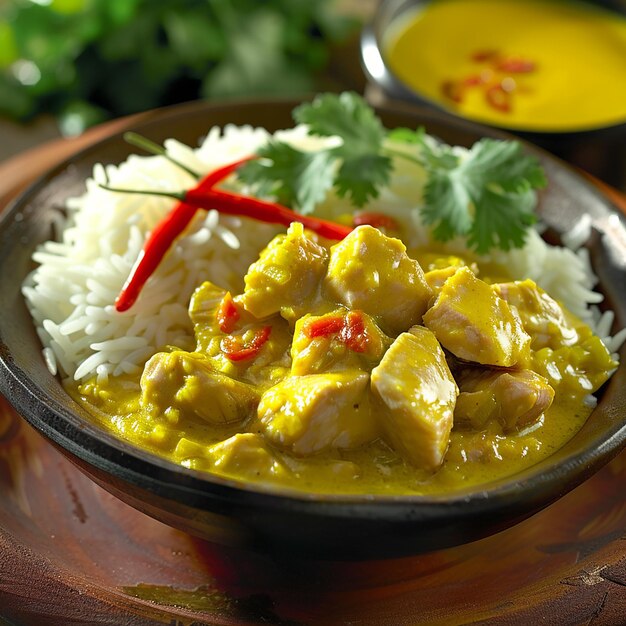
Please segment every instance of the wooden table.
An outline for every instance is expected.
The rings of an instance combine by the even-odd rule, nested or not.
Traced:
[[[458,624],[526,624],[618,626],[626,623],[626,452],[582,485],[539,514],[502,533],[471,544],[418,557],[383,562],[351,563],[295,562],[221,548],[168,527],[127,506],[91,482],[27,424],[0,397],[0,616],[22,626],[53,626],[78,624],[199,626],[205,624],[353,624],[379,626]],[[128,119],[97,128],[79,139],[49,143],[0,165],[0,208],[31,179],[75,150],[128,125]]]

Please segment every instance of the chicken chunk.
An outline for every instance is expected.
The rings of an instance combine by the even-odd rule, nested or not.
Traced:
[[[456,423],[468,423],[472,428],[480,430],[491,420],[496,420],[501,423],[505,432],[522,430],[535,423],[551,405],[555,394],[554,390],[545,378],[530,370],[504,371],[474,368],[466,371],[458,378],[460,390],[454,413]]]
[[[306,456],[330,449],[344,449],[357,447],[378,437],[378,426],[370,410],[367,391],[369,376],[364,372],[348,370],[341,372],[288,377],[264,393],[258,408],[258,428],[271,442],[300,456]]]
[[[344,239],[331,248],[328,270],[323,286],[325,296],[331,300],[352,309],[359,309],[374,317],[385,332],[395,335],[420,322],[432,296],[432,292],[425,280],[423,272],[418,262],[408,257],[404,244],[399,240],[385,236],[377,229],[370,226],[359,226]]]
[[[531,338],[523,328],[518,315],[488,284],[477,278],[469,268],[461,267],[445,282],[433,305],[423,316],[424,325],[433,332],[443,347],[461,359],[487,365],[506,367],[527,364],[529,360]]]
[[[432,332],[422,326],[415,326],[408,332],[401,334],[393,343],[371,375],[371,389],[386,438],[393,447],[412,464],[423,469],[434,470],[441,464],[448,446],[453,422],[453,413],[458,389],[447,364],[443,351]]]
[[[364,369],[369,371],[380,360],[391,341],[378,327],[371,317],[360,311],[348,311],[343,308],[321,316],[306,315],[296,322],[291,350],[292,364],[291,374],[301,375],[349,369]]]
[[[197,346],[196,350],[200,352],[207,352],[210,344],[214,337],[223,334],[218,324],[217,315],[218,310],[227,292],[208,281],[206,281],[197,288],[192,295],[189,307],[189,315],[194,328],[194,332]]]
[[[141,406],[145,413],[156,419],[166,419],[172,423],[177,423],[185,418],[195,417],[215,425],[223,425],[241,422],[254,413],[258,404],[260,394],[254,386],[233,379],[213,369],[207,359],[196,353],[176,351],[169,353],[156,353],[146,364],[140,381],[141,391]]]
[[[524,329],[532,338],[532,349],[537,350],[547,347],[554,349],[575,344],[578,340],[578,334],[572,322],[570,315],[565,312],[563,308],[532,280],[527,279],[522,281],[494,284],[493,288],[497,294],[511,305],[515,307],[520,316]]]
[[[328,261],[328,250],[309,237],[301,224],[293,222],[290,226],[286,234],[275,237],[261,253],[259,259],[251,265],[245,277],[245,289],[241,301],[245,309],[259,319],[278,312],[290,321],[299,318],[307,300],[315,297],[322,279],[325,275]]]
[[[290,475],[290,470],[282,461],[275,452],[271,450],[264,440],[262,436],[254,433],[239,433],[225,440],[208,447],[206,454],[212,463],[212,471],[219,474],[239,478],[243,476],[256,480],[267,480],[278,479]]]

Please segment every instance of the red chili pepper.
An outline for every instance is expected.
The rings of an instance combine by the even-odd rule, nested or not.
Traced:
[[[341,240],[351,232],[352,228],[328,221],[299,214],[279,204],[220,190],[214,189],[215,185],[229,175],[243,163],[255,157],[247,157],[218,169],[206,176],[197,186],[183,194],[183,198],[156,226],[145,242],[143,249],[115,303],[116,310],[121,312],[130,308],[136,300],[141,290],[175,240],[187,226],[198,209],[213,209],[225,214],[249,217],[265,222],[288,226],[293,222],[300,222],[307,228],[328,239]]]
[[[383,228],[389,230],[399,230],[398,222],[392,217],[382,213],[372,212],[362,212],[353,216],[353,225],[356,227],[362,225],[369,225],[376,228]]]
[[[237,362],[250,359],[257,356],[262,347],[270,337],[271,331],[271,326],[266,326],[257,330],[249,343],[244,343],[242,338],[238,336],[229,335],[221,340],[220,346],[223,353],[230,361]]]
[[[483,85],[488,81],[489,77],[489,73],[490,72],[486,71],[480,74],[475,74],[469,75],[463,79],[463,84],[467,87]]]
[[[216,313],[216,318],[221,331],[225,333],[231,333],[240,317],[240,314],[229,291],[227,292],[221,302]]]
[[[116,311],[122,312],[127,310],[134,304],[142,288],[148,279],[153,273],[175,240],[186,228],[199,208],[182,200],[156,225],[146,240],[142,250],[130,273],[128,278],[115,302]],[[205,190],[209,189],[232,173],[242,164],[253,157],[247,157],[238,161],[228,164],[209,173],[197,186],[196,190]]]
[[[307,228],[328,239],[340,240],[346,237],[353,229],[336,223],[299,214],[277,203],[267,201],[222,190],[212,189],[205,191],[199,191],[193,188],[185,195],[185,201],[201,208],[214,209],[221,213],[249,217],[260,221],[288,226],[293,222],[300,222]]]

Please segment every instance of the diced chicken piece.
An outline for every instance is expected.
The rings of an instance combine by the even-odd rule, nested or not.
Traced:
[[[574,324],[572,316],[568,313],[553,299],[532,280],[528,279],[523,281],[494,284],[493,288],[497,294],[511,305],[515,307],[520,316],[524,328],[532,339],[532,349],[537,350],[546,347],[557,349],[563,346],[570,346],[578,342],[578,335],[575,326],[582,323]]]
[[[245,277],[245,289],[241,301],[246,310],[259,319],[279,312],[287,319],[291,320],[300,316],[299,311],[306,305],[306,301],[316,297],[322,279],[326,272],[328,260],[328,250],[309,237],[300,223],[292,223],[286,234],[275,237],[261,253],[259,259],[251,265]]]
[[[488,284],[477,278],[469,268],[461,267],[445,282],[433,305],[423,316],[424,325],[433,332],[443,347],[461,359],[487,365],[506,367],[527,364],[529,360],[531,338],[524,330],[518,315]]]
[[[420,322],[432,296],[432,292],[425,279],[424,274],[418,262],[408,257],[404,244],[399,240],[385,236],[377,229],[370,226],[359,226],[342,241],[334,245],[331,249],[327,276],[324,280],[324,293],[327,298],[351,309],[359,309],[374,317],[386,333],[395,335]]]
[[[344,309],[338,309],[330,313],[318,316],[306,315],[296,322],[291,350],[292,364],[291,372],[294,376],[349,369],[357,369],[370,370],[380,360],[391,341],[378,327],[370,316],[360,311],[348,311]]]
[[[448,446],[453,422],[453,415],[458,389],[447,364],[443,351],[432,332],[422,326],[417,326],[402,334],[395,340],[371,375],[372,394],[380,410],[379,415],[385,435],[390,444],[411,463],[419,468],[434,470],[441,464]]]
[[[211,326],[217,326],[216,313],[227,291],[215,285],[209,281],[204,281],[193,293],[190,301],[189,310],[189,315],[194,326],[199,324]]]
[[[197,351],[202,352],[206,352],[213,338],[223,334],[219,326],[217,319],[217,312],[227,292],[208,281],[206,281],[197,288],[192,295],[189,307],[189,313],[191,321],[193,325],[197,344]]]
[[[475,429],[480,430],[491,420],[499,421],[506,432],[523,430],[537,421],[551,405],[555,394],[554,390],[545,378],[530,370],[502,371],[476,368],[471,370],[465,370],[458,379],[460,390],[454,413],[456,423],[468,423]]]
[[[211,469],[214,473],[239,478],[246,477],[256,480],[273,480],[288,476],[291,472],[274,451],[267,445],[262,436],[254,433],[239,433],[225,440],[208,447],[206,454],[212,463]]]
[[[233,379],[213,369],[208,360],[196,353],[174,351],[170,353],[157,353],[146,363],[141,379],[141,407],[147,414],[156,419],[165,419],[175,424],[186,417],[196,417],[215,425],[222,425],[241,422],[254,413],[258,404],[260,395],[254,386]]]
[[[258,425],[260,430],[271,442],[300,456],[306,456],[329,449],[344,449],[357,447],[378,437],[377,423],[371,413],[367,394],[369,375],[363,371],[349,371],[288,377],[264,393],[258,408]]]
[[[526,280],[493,285],[493,289],[519,313],[524,328],[532,338],[532,369],[546,377],[554,389],[571,396],[581,396],[594,393],[608,378],[611,372],[617,365],[601,339],[595,335],[590,327],[561,306],[531,280]]]
[[[182,465],[188,468],[211,472],[215,474],[241,479],[274,481],[289,478],[292,474],[292,470],[276,451],[272,450],[261,435],[253,433],[238,433],[228,438],[211,445],[183,437],[178,441],[172,456]]]

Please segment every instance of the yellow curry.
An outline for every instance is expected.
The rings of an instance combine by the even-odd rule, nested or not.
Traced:
[[[236,296],[206,281],[195,292],[188,307],[197,345],[191,353],[171,345],[148,359],[140,378],[116,378],[101,386],[94,381],[77,385],[71,392],[94,411],[104,426],[128,440],[184,466],[246,481],[284,485],[310,492],[357,493],[439,493],[480,483],[517,472],[553,452],[577,431],[591,411],[586,399],[604,383],[616,365],[600,339],[530,280],[493,282],[473,261],[426,252],[409,255],[403,243],[370,226],[360,226],[335,245],[293,223],[286,234],[276,236],[247,271],[243,293]]]
[[[510,128],[533,131],[568,131],[597,128],[626,122],[626,18],[588,3],[558,0],[434,0],[398,20],[384,44],[386,58],[392,71],[405,83],[430,100],[471,119]]]

